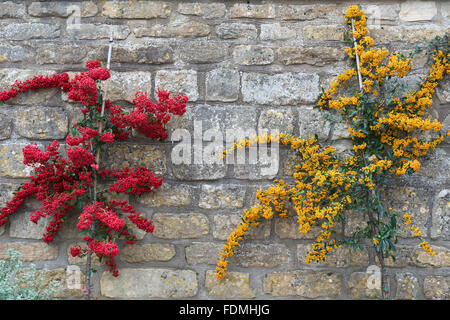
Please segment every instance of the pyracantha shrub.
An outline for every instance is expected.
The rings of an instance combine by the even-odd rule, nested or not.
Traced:
[[[432,120],[429,111],[433,101],[432,97],[438,84],[450,71],[450,53],[447,35],[432,42],[431,51],[432,61],[428,74],[417,89],[403,94],[398,92],[395,80],[408,74],[412,67],[412,59],[373,46],[374,41],[368,34],[365,14],[356,6],[350,6],[345,17],[350,34],[354,40],[345,50],[352,62],[352,67],[337,76],[336,80],[330,82],[330,88],[322,92],[315,108],[336,116],[346,122],[353,144],[352,149],[347,157],[337,154],[334,147],[320,142],[317,137],[294,137],[288,134],[254,136],[236,143],[232,148],[224,151],[224,156],[237,149],[263,143],[280,143],[289,147],[298,156],[292,183],[276,180],[275,185],[256,193],[257,201],[255,205],[245,210],[242,222],[230,235],[222,251],[216,270],[217,279],[223,279],[226,275],[228,261],[248,232],[250,227],[257,226],[264,219],[272,219],[276,213],[282,218],[296,215],[299,233],[305,234],[314,229],[318,232],[313,245],[306,257],[306,263],[324,261],[331,252],[343,246],[362,250],[368,244],[374,249],[383,273],[385,258],[395,258],[399,219],[403,219],[404,223],[419,240],[423,249],[430,255],[435,254],[418,227],[414,226],[409,213],[400,216],[398,211],[389,207],[383,197],[382,191],[393,177],[413,173],[421,169],[419,159],[442,142],[446,133],[442,132],[442,124],[437,120]],[[334,227],[348,218],[349,214],[356,215],[365,220],[363,225],[355,230],[350,237],[335,237]],[[383,297],[387,296],[384,275],[381,280]]]
[[[110,77],[110,70],[101,66],[100,61],[89,61],[85,64],[89,71],[80,72],[70,79],[67,73],[55,74],[51,76],[38,76],[22,82],[17,80],[10,89],[0,93],[0,101],[5,102],[25,92],[49,88],[58,88],[67,93],[70,100],[81,103],[82,119],[74,125],[66,139],[66,155],[62,156],[59,142],[55,140],[42,150],[33,143],[23,148],[23,163],[33,168],[34,172],[16,191],[13,197],[0,211],[0,226],[4,225],[10,216],[16,212],[26,199],[33,196],[43,204],[38,209],[30,214],[30,220],[36,224],[41,218],[50,216],[51,219],[42,238],[45,243],[52,242],[69,214],[78,206],[81,210],[78,220],[77,228],[84,234],[83,240],[88,244],[83,248],[77,244],[69,250],[72,256],[82,257],[88,253],[93,254],[104,260],[109,270],[115,276],[119,276],[114,258],[119,252],[116,240],[123,237],[128,244],[136,242],[136,236],[131,228],[132,223],[138,228],[147,232],[153,232],[153,225],[127,201],[109,200],[104,196],[107,191],[126,194],[142,195],[147,194],[160,187],[163,179],[157,176],[148,168],[143,166],[136,168],[105,168],[98,155],[109,145],[129,138],[133,129],[149,137],[159,140],[167,139],[168,133],[165,127],[173,115],[182,115],[186,110],[187,97],[179,95],[170,98],[170,92],[157,90],[158,102],[152,102],[145,92],[136,92],[132,110],[128,113],[124,112],[121,107],[104,98],[100,83]],[[107,190],[97,190],[97,179],[102,179],[105,183],[112,180]]]

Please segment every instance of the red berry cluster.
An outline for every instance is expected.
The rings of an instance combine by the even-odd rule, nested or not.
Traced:
[[[24,164],[34,168],[34,173],[15,193],[13,199],[0,209],[0,226],[4,225],[10,215],[14,214],[27,198],[34,196],[42,203],[41,207],[30,215],[30,220],[37,223],[40,218],[51,216],[51,220],[42,239],[47,243],[53,241],[56,234],[63,224],[65,216],[71,212],[76,203],[83,203],[83,209],[78,221],[77,227],[82,233],[95,229],[95,233],[83,238],[88,244],[87,249],[83,249],[77,244],[70,249],[70,255],[79,257],[91,252],[102,258],[115,277],[118,273],[114,258],[119,251],[115,238],[124,237],[127,243],[133,244],[137,239],[126,223],[125,216],[138,228],[153,233],[153,225],[127,201],[109,200],[104,199],[94,201],[92,194],[94,178],[116,179],[107,189],[112,192],[141,195],[148,193],[161,186],[163,180],[146,167],[114,169],[107,169],[100,163],[96,163],[95,152],[119,139],[127,139],[133,129],[155,139],[165,139],[168,135],[165,126],[170,119],[170,114],[181,115],[186,111],[187,97],[178,95],[171,98],[168,91],[158,91],[158,102],[152,102],[144,92],[137,92],[131,113],[124,113],[121,107],[108,100],[104,100],[105,114],[101,114],[102,106],[102,96],[98,83],[110,78],[109,70],[102,67],[99,61],[89,61],[85,64],[89,71],[76,74],[71,81],[67,73],[55,74],[51,76],[39,76],[22,82],[16,81],[9,90],[0,92],[0,102],[9,100],[24,92],[57,87],[68,94],[68,98],[82,104],[83,119],[75,124],[66,139],[67,149],[67,157],[62,157],[59,151],[60,144],[55,140],[47,146],[45,151],[40,150],[34,143],[23,148]],[[99,121],[103,122],[104,126],[100,128]],[[97,197],[103,197],[101,191]]]

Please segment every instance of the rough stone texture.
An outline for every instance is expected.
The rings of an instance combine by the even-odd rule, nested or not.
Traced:
[[[28,7],[28,15],[35,17],[49,17],[53,16],[60,17],[67,17],[74,14],[74,10],[79,10],[81,17],[88,17],[95,16],[98,12],[98,8],[93,1],[83,1],[81,4],[76,2],[50,2],[46,3],[40,2],[32,2]]]
[[[20,252],[21,254],[20,259],[25,262],[44,261],[57,259],[58,255],[58,246],[54,244],[49,245],[41,241],[37,242],[0,242],[0,259],[6,259],[6,252],[9,248]]]
[[[122,40],[127,38],[131,31],[129,27],[125,25],[116,25],[100,24],[96,24],[82,23],[76,28],[71,28],[67,29],[67,33],[70,38],[77,40],[88,40],[109,39],[112,31],[114,39],[118,40]]]
[[[327,41],[344,41],[344,35],[345,31],[343,27],[339,25],[315,26],[308,25],[303,28],[302,36],[304,40]]]
[[[103,5],[102,10],[102,15],[110,18],[129,19],[141,19],[164,18],[168,18],[170,15],[172,10],[170,5],[168,3],[164,2],[155,1],[137,2],[130,3],[129,1],[108,1]]]
[[[279,108],[275,109],[268,109],[261,111],[258,123],[258,132],[260,133],[266,131],[270,134],[276,131],[285,132],[283,133],[293,134],[294,130],[294,113],[291,109],[287,108]]]
[[[151,73],[143,71],[139,71],[135,72],[118,72],[112,73],[111,78],[104,82],[104,86],[108,88],[108,98],[112,101],[122,100],[132,102],[135,97],[135,93],[138,91],[150,92],[151,88]]]
[[[40,45],[37,50],[36,58],[37,64],[77,64],[81,62],[87,53],[86,49],[82,47],[72,43],[62,46],[55,46],[54,44]]]
[[[135,36],[139,38],[143,37],[164,38],[193,38],[204,37],[210,34],[210,28],[207,24],[193,21],[179,24],[172,24],[166,25],[158,24],[151,27],[138,27],[133,30]]]
[[[0,18],[22,18],[26,13],[26,8],[25,4],[20,3],[16,3],[12,1],[5,1],[4,3],[3,1],[0,10]]]
[[[263,283],[263,287],[264,293],[277,297],[299,296],[306,298],[335,297],[339,295],[342,287],[342,281],[339,275],[331,273],[300,271],[290,271],[288,272],[276,272],[267,274],[264,278]]]
[[[134,43],[118,43],[114,45],[114,55],[111,56],[111,62],[148,64],[170,64],[174,62],[174,51],[171,46],[165,44],[151,45],[153,44],[145,45]],[[88,55],[90,59],[98,59],[105,62],[107,61],[107,57],[109,46],[106,45],[93,48]],[[146,90],[150,90],[150,88],[147,89],[147,85],[142,89]]]
[[[156,73],[155,82],[155,89],[165,90],[169,91],[175,95],[178,94],[185,95],[189,97],[189,101],[193,102],[197,100],[199,96],[197,82],[197,72],[193,70],[177,70],[171,71],[165,70],[161,70]]]
[[[268,4],[257,5],[251,4],[234,4],[230,10],[231,18],[258,18],[256,19],[265,18],[275,18],[275,6]]]
[[[241,46],[236,46],[233,52],[233,58],[235,63],[241,65],[264,65],[271,64],[274,60],[274,54],[272,49],[264,46],[250,45],[239,45]]]
[[[424,28],[421,26],[410,26],[406,27],[392,26],[384,26],[383,29],[373,29],[371,35],[374,39],[375,43],[398,42],[412,43],[423,42],[427,42],[431,39],[433,39],[437,36],[442,37],[445,33],[445,31],[437,26],[432,24],[431,24]]]
[[[55,298],[59,299],[76,298],[81,299],[85,294],[84,287],[85,280],[85,276],[78,266],[68,266],[66,269],[60,268],[48,270],[44,278],[43,283],[43,287],[52,282],[53,281],[57,281],[55,282],[62,286],[62,290],[56,293]]]
[[[211,101],[215,101],[230,102],[238,100],[239,96],[240,77],[238,71],[234,69],[221,68],[212,70],[206,74],[206,100]]]
[[[47,226],[51,220],[51,216],[48,216],[39,220],[37,224],[31,221],[30,220],[30,216],[29,212],[24,214],[18,214],[13,216],[9,219],[10,223],[9,233],[10,237],[17,238],[36,239],[41,239],[46,231]]]
[[[103,272],[100,282],[102,296],[110,298],[140,299],[159,298],[188,298],[196,295],[198,288],[197,276],[195,272],[190,270],[176,269],[147,269],[141,268],[137,269],[121,268],[119,277],[114,277],[108,272]]]
[[[429,299],[438,300],[446,300],[450,299],[450,277],[446,276],[426,276],[424,279],[423,287],[425,298]]]
[[[176,206],[174,207],[183,206],[187,206],[191,204],[192,200],[192,194],[195,189],[187,185],[179,185],[169,184],[164,181],[161,187],[157,189],[152,191],[151,193],[139,196],[136,196],[136,200],[147,207]]]
[[[240,40],[252,40],[256,39],[257,35],[257,30],[256,26],[252,24],[240,23],[222,23],[216,27],[216,33],[219,38],[227,40],[233,39]]]
[[[153,234],[154,237],[168,239],[177,239],[200,238],[208,234],[209,232],[209,225],[207,217],[202,214],[197,214],[193,213],[185,214],[155,213],[152,217],[152,221],[155,228]]]
[[[444,189],[438,193],[435,197],[433,202],[432,213],[431,237],[434,239],[443,239],[447,240],[450,239],[450,190]]]
[[[422,1],[408,0],[408,1],[401,3],[399,16],[400,20],[409,22],[418,21],[426,21],[431,20],[437,15],[437,10],[436,3],[433,1],[426,2]]]
[[[411,273],[406,272],[404,273],[397,273],[396,275],[397,289],[395,299],[406,300],[417,299],[420,289],[417,277]]]
[[[245,243],[241,243],[237,249],[234,256],[230,260],[230,264],[245,267],[260,267],[273,268],[282,265],[286,264],[289,260],[289,252],[286,246],[282,244],[263,244]]]
[[[227,57],[228,53],[228,45],[226,44],[212,42],[206,41],[200,42],[193,42],[186,46],[180,46],[181,56],[181,60],[191,63],[205,64],[206,63],[215,63],[223,61]]]
[[[278,8],[278,17],[283,20],[298,20],[302,21],[307,20],[323,19],[333,15],[337,15],[337,6],[334,4],[328,4],[324,5],[316,4],[314,5],[283,5]]]
[[[152,243],[150,244],[138,244],[128,245],[123,248],[120,252],[120,259],[132,263],[138,262],[159,261],[168,261],[172,259],[175,255],[175,249],[174,245],[166,243]]]
[[[29,108],[22,108],[16,111],[15,116],[15,132],[20,136],[31,139],[61,139],[65,138],[68,132],[68,118],[66,113],[62,110],[58,108],[40,107],[31,107]]]
[[[235,208],[239,208],[243,207],[246,188],[238,185],[211,185],[203,184],[200,193],[199,207],[206,209],[216,209]]]
[[[293,30],[287,27],[280,25],[280,23],[273,23],[269,24],[262,24],[261,27],[260,39],[263,40],[285,40],[293,38],[297,35],[296,34],[295,30]]]
[[[205,19],[214,19],[221,18],[225,15],[226,11],[226,5],[223,3],[180,3],[178,5],[177,12],[186,15],[190,15],[203,17]]]
[[[249,273],[234,272],[230,272],[228,277],[221,281],[218,280],[215,275],[215,271],[211,270],[206,271],[205,287],[208,292],[208,295],[215,299],[247,299],[256,297],[256,293],[250,284]]]
[[[375,275],[365,272],[355,272],[350,275],[349,282],[348,280],[347,284],[350,294],[353,299],[381,298],[381,285],[371,284],[372,277]]]
[[[287,47],[282,47],[277,50],[277,56],[279,61],[284,64],[287,65],[306,64],[311,65],[322,66],[337,62],[343,60],[345,56],[344,52],[340,49],[332,47],[322,47],[302,48],[291,46],[285,46]]]
[[[242,89],[243,100],[246,102],[267,105],[265,104],[282,105],[296,104],[303,102],[313,102],[317,97],[319,93],[318,82],[318,76],[314,74],[297,73],[287,72],[287,73],[271,75],[256,73],[244,73],[242,77]]]
[[[105,154],[104,160],[105,167],[110,168],[115,168],[134,167],[145,166],[150,168],[152,172],[158,175],[163,175],[166,171],[166,161],[164,149],[157,145],[121,144],[114,144],[108,148],[108,153]]]
[[[220,257],[219,252],[223,249],[223,244],[214,243],[210,242],[193,242],[185,248],[186,261],[189,265],[204,264],[214,265],[218,262]]]
[[[0,145],[0,176],[3,177],[24,178],[29,176],[33,172],[32,168],[28,167],[23,164],[23,158],[22,149],[28,144],[22,143],[17,143],[15,144],[4,144]]]
[[[413,259],[415,263],[419,266],[430,267],[428,266],[437,267],[450,267],[450,250],[444,247],[432,246],[433,250],[435,253],[434,257],[425,252],[421,247],[416,249],[414,253]]]
[[[0,62],[17,62],[24,61],[31,58],[31,52],[26,48],[21,46],[13,45],[0,45]]]
[[[16,40],[45,39],[51,39],[58,38],[61,32],[58,24],[34,23],[6,23],[2,22],[0,26],[0,38],[7,40]]]

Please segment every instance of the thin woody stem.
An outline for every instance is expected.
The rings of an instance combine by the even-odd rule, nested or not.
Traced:
[[[88,250],[87,254],[86,269],[86,278],[85,282],[86,284],[86,289],[85,300],[89,300],[91,293],[91,281],[92,265],[91,267],[92,261],[92,253]],[[96,170],[97,169],[93,168],[94,173],[93,182],[93,190],[92,201],[95,203],[97,200],[97,175]],[[111,31],[111,33],[109,42],[109,46],[107,62],[107,69],[110,69],[111,54],[112,50],[113,36]],[[101,117],[104,116],[106,97],[107,88],[105,88],[102,96],[102,100]],[[95,232],[95,213],[93,213],[94,222],[91,226],[89,232],[89,236],[92,237]],[[96,165],[99,165],[100,161],[100,149],[96,149]],[[99,135],[101,135],[103,128],[103,121],[99,119]]]
[[[374,245],[380,265],[381,273],[381,290],[383,299],[389,299],[389,289],[387,286],[387,282],[385,265],[384,260],[384,254],[382,250],[377,250],[376,246]],[[362,79],[362,75],[360,69],[360,61],[359,56],[357,50],[357,41],[354,35],[355,29],[354,19],[352,17],[351,21],[352,29],[352,36],[355,50],[355,54],[357,70],[360,91],[363,92],[364,90]],[[367,194],[367,202],[369,199],[373,199],[375,195],[375,191],[372,189],[370,194]],[[374,222],[370,223],[372,235],[375,235],[376,232]],[[369,221],[375,221],[372,212],[368,209]],[[363,151],[363,157],[365,165],[367,165],[366,157]]]

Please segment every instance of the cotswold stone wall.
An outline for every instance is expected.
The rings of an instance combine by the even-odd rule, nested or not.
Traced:
[[[381,293],[371,283],[375,255],[342,249],[332,254],[325,264],[304,264],[304,258],[316,234],[299,235],[295,220],[272,219],[255,228],[231,260],[229,278],[220,283],[215,277],[215,265],[227,237],[239,223],[243,209],[254,203],[256,189],[270,185],[274,177],[288,178],[293,171],[294,159],[289,150],[280,147],[276,175],[264,173],[261,165],[194,162],[194,153],[212,142],[206,133],[208,129],[218,130],[225,138],[227,131],[273,129],[303,136],[314,134],[325,140],[331,125],[312,108],[321,90],[336,75],[349,66],[344,58],[345,34],[343,13],[354,2],[344,1],[134,1],[1,1],[0,9],[0,88],[4,89],[16,80],[23,80],[39,74],[84,70],[84,63],[91,59],[106,60],[109,34],[113,29],[112,77],[108,82],[108,98],[129,108],[135,92],[142,89],[154,95],[157,88],[189,95],[188,113],[170,123],[171,132],[178,128],[186,129],[191,138],[193,164],[173,163],[173,151],[179,143],[174,137],[163,143],[154,142],[137,135],[127,144],[115,144],[103,159],[108,166],[147,165],[164,178],[163,187],[150,195],[130,199],[155,225],[154,234],[141,235],[137,244],[128,246],[122,243],[118,264],[120,275],[116,280],[99,263],[94,278],[94,295],[101,299],[151,298],[220,299],[363,299],[380,297]],[[447,140],[425,160],[417,175],[393,181],[386,193],[392,207],[410,213],[437,253],[433,258],[425,254],[408,228],[403,225],[398,246],[397,260],[387,262],[392,297],[400,299],[450,299],[450,178],[449,145]],[[72,103],[57,90],[49,89],[15,98],[0,108],[0,198],[2,206],[11,198],[14,190],[31,171],[22,164],[22,148],[31,141],[43,146],[55,139],[63,143],[69,129],[80,117],[80,106]],[[44,219],[35,225],[29,221],[29,214],[38,204],[30,200],[0,231],[0,258],[4,258],[7,247],[20,250],[24,260],[51,270],[50,276],[66,286],[61,298],[80,298],[83,294],[84,261],[70,257],[68,247],[81,239],[76,230],[76,214],[68,218],[54,243],[47,245],[40,240],[45,227]],[[400,51],[412,50],[449,30],[450,1],[359,1],[369,18],[370,33],[377,45]],[[432,114],[449,128],[449,84],[448,79],[437,92]],[[415,85],[426,72],[426,57],[420,54],[414,58],[414,71],[402,82]],[[344,124],[337,124],[330,140],[343,152],[351,146]],[[356,214],[349,214],[349,219],[336,229],[339,234],[349,235],[362,221]]]

